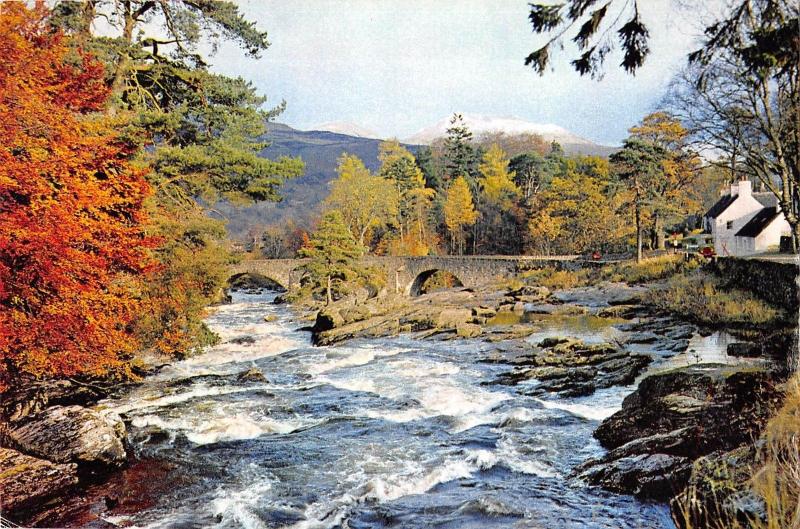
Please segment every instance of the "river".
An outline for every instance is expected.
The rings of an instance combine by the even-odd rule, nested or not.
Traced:
[[[286,308],[272,304],[273,295],[234,293],[233,303],[217,308],[207,321],[222,343],[195,357],[168,366],[122,397],[101,402],[127,418],[135,463],[112,486],[113,501],[99,516],[114,525],[154,528],[429,528],[673,528],[667,507],[588,487],[568,474],[575,465],[604,452],[591,435],[600,420],[619,409],[623,398],[636,386],[614,388],[581,398],[539,398],[525,395],[525,386],[483,385],[506,367],[479,361],[494,346],[482,341],[435,342],[402,337],[351,342],[341,347],[315,348]],[[236,375],[255,366],[269,381],[239,381]],[[577,328],[573,334],[588,339],[598,336],[596,329]]]

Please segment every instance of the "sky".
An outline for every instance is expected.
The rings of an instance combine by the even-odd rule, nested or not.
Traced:
[[[568,65],[575,53],[555,51],[554,70],[540,76],[524,64],[524,58],[544,41],[531,32],[527,0],[238,0],[241,11],[267,33],[272,46],[258,59],[249,59],[234,45],[224,44],[211,60],[213,71],[249,79],[274,105],[285,99],[288,109],[276,120],[304,130],[329,121],[349,121],[379,133],[383,137],[406,137],[457,111],[497,116],[513,116],[539,123],[554,123],[595,142],[617,146],[627,135],[627,129],[658,106],[669,82],[696,44],[696,33],[685,28],[686,15],[675,7],[676,0],[640,0],[640,12],[651,33],[651,54],[635,78],[618,69],[619,55],[609,57],[605,78],[599,81],[581,77]]]

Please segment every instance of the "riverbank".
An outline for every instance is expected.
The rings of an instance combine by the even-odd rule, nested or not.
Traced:
[[[424,443],[423,438],[407,437],[404,429],[425,427],[428,436],[467,436],[500,463],[471,464],[470,455],[449,454],[444,459],[465,457],[463,475],[486,480],[496,464],[541,483],[542,492],[567,486],[570,496],[588,494],[581,502],[592,505],[596,487],[664,502],[679,492],[696,458],[727,449],[736,450],[756,437],[780,398],[779,378],[763,355],[775,355],[781,347],[764,347],[763,335],[704,325],[643,304],[653,285],[613,282],[548,288],[522,280],[493,288],[430,293],[413,299],[393,297],[346,299],[319,312],[312,333],[316,342],[336,345],[306,349],[296,330],[304,309],[296,305],[294,316],[275,306],[247,309],[247,324],[233,331],[218,327],[222,343],[204,355],[168,366],[142,384],[109,395],[71,384],[44,396],[35,392],[6,409],[16,431],[70,405],[96,412],[115,433],[107,438],[124,439],[125,461],[105,460],[102,466],[88,465],[79,458],[30,461],[32,448],[21,444],[6,458],[11,468],[31,468],[54,478],[35,489],[5,470],[2,476],[21,491],[15,521],[33,524],[110,527],[159,505],[163,497],[184,496],[179,490],[157,488],[151,481],[182,487],[200,487],[186,470],[187,463],[202,474],[217,464],[206,459],[203,451],[249,451],[247,443],[301,442],[306,428],[321,435],[334,424],[353,424],[377,434],[386,420],[398,442]],[[513,435],[514,443],[527,443],[538,437],[537,428],[556,428],[550,435],[562,443],[586,444],[594,433],[598,448],[569,455],[559,449],[541,460],[542,452],[494,452],[503,444],[487,443],[484,423],[506,436],[521,423],[526,427]],[[241,299],[219,310],[227,325],[239,325]],[[559,485],[519,469],[559,475]],[[114,414],[122,417],[129,432],[119,437]],[[568,414],[539,423],[535,417],[543,413]],[[519,495],[526,481],[506,476]],[[641,508],[620,499],[628,515]],[[317,445],[307,445],[302,453],[321,454]],[[559,425],[577,427],[576,439]],[[320,405],[336,387],[331,404]],[[413,494],[427,493],[427,486],[420,484]],[[222,518],[238,516],[222,508]],[[351,434],[336,430],[336,440]]]

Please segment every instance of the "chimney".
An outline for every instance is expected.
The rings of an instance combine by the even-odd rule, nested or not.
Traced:
[[[737,196],[739,191],[739,187],[738,183],[733,183],[731,184],[730,185],[730,190],[729,192],[730,196]]]
[[[738,184],[738,194],[744,197],[748,197],[752,196],[752,183],[748,180],[741,180]]]

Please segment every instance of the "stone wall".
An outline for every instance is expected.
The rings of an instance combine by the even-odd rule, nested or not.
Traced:
[[[800,288],[798,284],[798,273],[800,269],[796,264],[784,263],[762,260],[731,258],[717,258],[710,266],[711,270],[725,281],[728,285],[749,291],[768,302],[794,312],[800,308]]]

